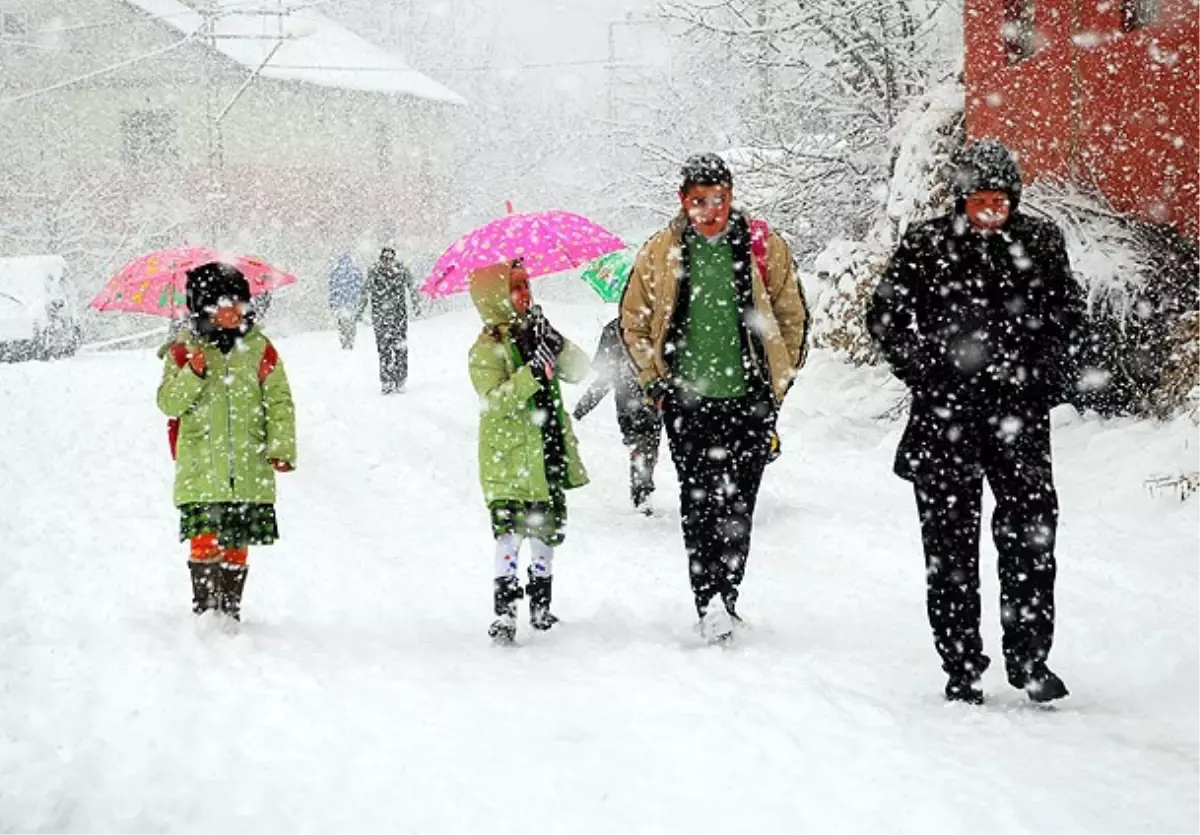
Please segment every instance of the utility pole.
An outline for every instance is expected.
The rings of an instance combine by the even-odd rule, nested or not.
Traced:
[[[205,196],[205,212],[209,227],[210,246],[218,247],[223,229],[222,216],[224,195],[222,191],[223,163],[221,150],[222,142],[220,124],[217,117],[220,93],[216,27],[220,12],[219,0],[209,0],[203,11],[203,38],[206,48],[204,59],[205,81],[205,116],[207,132],[207,180]]]
[[[201,39],[207,50],[204,58],[205,96],[205,116],[207,132],[207,171],[205,201],[205,213],[209,228],[210,246],[219,247],[224,230],[225,212],[228,196],[225,191],[224,173],[223,122],[230,110],[253,83],[284,43],[294,37],[285,32],[283,20],[288,12],[281,0],[277,0],[278,11],[245,12],[277,18],[276,34],[263,36],[221,35],[217,33],[217,24],[222,15],[221,0],[208,0],[202,11]],[[273,45],[259,65],[246,78],[230,99],[222,105],[220,80],[222,60],[217,48],[218,41],[226,38],[251,39],[275,41]]]
[[[637,26],[658,25],[658,21],[652,18],[635,19],[633,11],[628,11],[624,19],[610,21],[607,25],[607,52],[606,73],[607,77],[606,90],[606,113],[609,122],[614,122],[616,118],[616,107],[615,92],[618,82],[618,70],[623,66],[634,66],[628,62],[622,64],[618,62],[616,36],[616,28],[620,26],[631,28]]]
[[[769,111],[771,95],[770,50],[770,39],[767,33],[768,18],[763,4],[763,0],[759,0],[759,6],[756,16],[756,23],[759,29],[757,40],[758,64],[757,70],[758,80],[759,118],[765,120]]]

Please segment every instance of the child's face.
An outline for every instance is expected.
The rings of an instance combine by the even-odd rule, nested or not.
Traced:
[[[245,314],[245,305],[227,297],[222,297],[212,314],[212,321],[219,329],[236,329],[242,324]]]
[[[513,306],[520,317],[524,317],[529,311],[532,305],[532,301],[527,272],[523,266],[518,265],[512,268],[510,283],[510,295]]]

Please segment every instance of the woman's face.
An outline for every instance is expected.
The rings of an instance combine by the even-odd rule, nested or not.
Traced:
[[[513,306],[519,316],[524,317],[529,311],[532,305],[532,301],[527,272],[523,265],[518,264],[512,267],[510,279],[510,294]]]

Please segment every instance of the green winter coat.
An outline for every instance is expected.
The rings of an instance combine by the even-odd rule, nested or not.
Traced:
[[[471,296],[486,325],[469,353],[469,373],[481,403],[478,452],[481,484],[487,505],[500,501],[549,502],[550,490],[546,475],[542,430],[533,398],[541,385],[527,364],[523,364],[509,329],[516,318],[509,292],[507,266],[476,272],[471,277]],[[569,415],[564,410],[557,379],[579,383],[588,375],[590,363],[587,354],[567,340],[556,367],[557,380],[551,382],[552,397],[564,434],[566,489],[578,488],[588,483]]]
[[[271,458],[296,465],[295,421],[293,400],[283,365],[277,358],[268,376],[260,382],[260,366],[270,343],[257,329],[252,329],[241,343],[225,356],[215,346],[186,337],[189,350],[202,347],[206,360],[206,376],[198,377],[186,362],[181,368],[169,350],[165,352],[163,376],[156,399],[161,412],[180,421],[178,438],[174,498],[175,504],[240,502],[272,505],[275,501],[275,473],[270,463]]]

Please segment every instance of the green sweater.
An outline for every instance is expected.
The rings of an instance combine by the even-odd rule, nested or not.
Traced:
[[[701,235],[689,232],[686,236],[690,259],[690,290],[687,322],[684,329],[681,349],[675,365],[675,376],[684,388],[711,399],[730,399],[744,396],[746,392],[745,374],[742,365],[742,351],[740,318],[733,278],[733,251],[727,239],[711,243]]]

